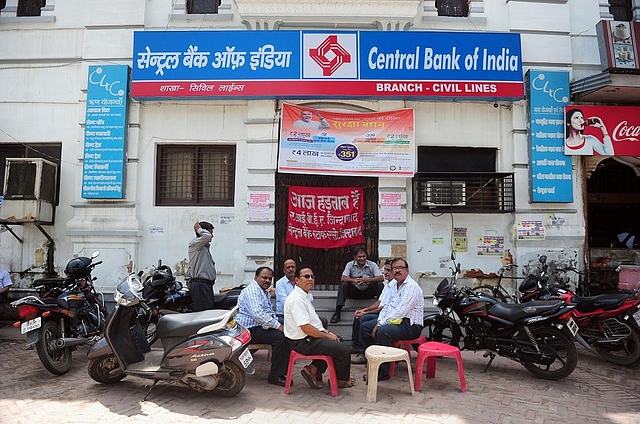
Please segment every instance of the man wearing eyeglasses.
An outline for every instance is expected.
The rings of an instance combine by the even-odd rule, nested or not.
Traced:
[[[424,308],[424,297],[421,287],[410,277],[408,263],[402,258],[395,258],[392,262],[392,271],[394,279],[388,284],[389,296],[377,319],[361,323],[361,338],[366,348],[374,344],[388,346],[399,340],[411,340],[419,337],[422,331]],[[390,363],[382,363],[379,369],[378,381],[390,379],[389,373]]]
[[[363,248],[357,248],[354,253],[354,260],[347,263],[341,277],[341,283],[337,293],[336,310],[329,322],[334,323],[341,321],[341,311],[345,304],[347,298],[360,299],[378,299],[384,287],[383,282],[384,278],[377,264],[367,259],[367,251]]]
[[[347,344],[341,342],[340,337],[324,328],[310,300],[310,291],[314,288],[315,278],[310,266],[302,265],[296,272],[295,276],[296,286],[286,299],[284,309],[284,333],[289,340],[290,348],[304,355],[327,355],[333,357],[339,388],[353,387],[355,380],[350,374],[350,350]],[[317,389],[322,388],[322,380],[318,378],[317,370],[321,374],[325,372],[327,368],[326,362],[319,360],[315,360],[301,370],[301,374],[310,387]]]
[[[278,320],[272,308],[271,297],[268,290],[271,285],[273,277],[273,272],[269,267],[263,266],[256,269],[254,280],[242,290],[238,298],[239,311],[236,318],[239,324],[250,330],[252,343],[268,344],[272,346],[271,368],[268,377],[268,383],[285,387],[286,376],[290,352],[289,344],[284,335],[284,327]]]

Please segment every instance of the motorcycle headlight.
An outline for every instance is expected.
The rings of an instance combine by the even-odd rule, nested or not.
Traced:
[[[432,303],[433,301],[433,305],[437,307],[439,305],[440,301],[438,298],[434,297]]]
[[[143,287],[139,277],[135,274],[130,274],[125,280],[118,285],[114,294],[114,299],[116,303],[122,306],[131,306],[137,304],[140,300],[139,295]]]

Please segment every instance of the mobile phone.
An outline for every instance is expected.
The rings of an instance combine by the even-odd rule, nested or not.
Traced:
[[[598,123],[598,120],[595,118],[588,118],[587,120],[587,124],[588,126],[592,126]]]

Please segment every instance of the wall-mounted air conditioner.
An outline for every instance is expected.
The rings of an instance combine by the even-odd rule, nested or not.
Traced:
[[[6,158],[5,178],[3,188],[3,199],[0,209],[0,217],[10,222],[22,222],[39,221],[45,223],[53,223],[54,209],[57,198],[56,194],[57,180],[57,165],[44,159],[36,158]]]
[[[432,207],[459,206],[463,206],[466,204],[465,195],[465,181],[428,181],[423,183],[422,182],[420,201],[421,206]]]

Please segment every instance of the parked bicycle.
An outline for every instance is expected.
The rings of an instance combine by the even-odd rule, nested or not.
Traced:
[[[474,287],[474,291],[484,294],[487,294],[504,303],[520,303],[517,294],[510,294],[508,290],[502,285],[503,278],[516,280],[519,277],[509,276],[505,276],[505,274],[512,275],[512,274],[517,266],[516,264],[507,264],[500,269],[498,274],[499,276],[497,284],[495,286],[490,284],[485,284]]]
[[[574,267],[570,266],[557,270],[565,274],[564,278],[557,278],[558,282],[567,289],[571,285],[567,273],[570,272],[577,274],[578,280],[574,287],[576,287],[575,294],[582,296],[594,296],[607,293],[613,293],[618,292],[617,278],[615,278],[603,281],[591,281],[590,276],[596,275],[598,273],[591,271],[581,271]]]

